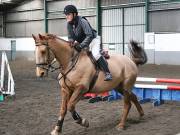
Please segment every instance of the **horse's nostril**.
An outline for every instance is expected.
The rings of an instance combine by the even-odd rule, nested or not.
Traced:
[[[44,76],[44,72],[41,72],[41,77]]]

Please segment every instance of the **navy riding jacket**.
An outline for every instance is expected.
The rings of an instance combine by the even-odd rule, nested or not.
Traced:
[[[97,34],[97,32],[93,29],[89,23],[86,18],[80,16],[76,16],[72,22],[68,22],[67,24],[68,36],[68,40],[74,42],[72,41],[76,41],[79,42],[82,47],[89,46],[89,45],[94,38],[96,38]]]

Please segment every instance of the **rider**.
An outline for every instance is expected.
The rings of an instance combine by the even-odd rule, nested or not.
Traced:
[[[112,80],[112,76],[108,68],[107,62],[104,59],[101,55],[100,52],[100,38],[101,37],[97,36],[97,32],[93,29],[85,17],[78,16],[78,12],[76,7],[73,5],[66,5],[64,9],[64,14],[66,15],[67,25],[68,35],[68,39],[76,49],[76,50],[80,52],[84,47],[89,47],[92,53],[92,54],[101,68],[102,68],[105,74],[105,79],[103,80],[107,81]]]

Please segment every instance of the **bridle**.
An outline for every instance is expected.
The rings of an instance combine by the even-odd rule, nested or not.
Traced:
[[[50,52],[51,48],[49,47],[48,42],[42,43],[38,43],[37,41],[35,45],[38,46],[43,46],[43,45],[47,47],[48,51],[48,55],[47,53],[48,56],[47,63],[36,63],[36,67],[39,67],[48,71],[49,71],[50,68],[52,68],[54,69],[50,71],[52,72],[58,69],[60,69],[60,72],[62,76],[59,78],[57,79],[60,80],[63,78],[64,78],[64,80],[68,78],[66,77],[69,72],[74,68],[79,58],[80,53],[75,54],[75,55],[74,57],[75,49],[74,50],[72,54],[72,57],[68,63],[72,62],[73,63],[68,66],[68,70],[64,71],[63,67],[64,66],[59,63],[61,65],[57,68],[56,68],[52,65],[56,62],[50,62]],[[54,37],[58,39],[60,38],[56,37]]]
[[[49,47],[48,42],[44,43],[44,44],[36,42],[35,45],[36,46],[44,46],[42,45],[46,46],[48,51],[46,52],[48,53],[47,56],[47,62],[41,63],[36,63],[36,67],[43,68],[41,69],[47,70],[47,73],[49,71],[54,72],[56,70],[60,69],[60,65],[59,67],[55,67],[54,65],[56,61],[50,61],[51,57],[50,59],[51,55],[50,57],[50,51],[51,49]]]

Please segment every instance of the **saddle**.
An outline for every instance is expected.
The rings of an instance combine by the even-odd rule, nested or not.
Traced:
[[[92,52],[91,51],[87,51],[87,54],[94,65],[95,67],[95,69],[100,69],[101,71],[101,69],[96,60],[92,54]],[[106,51],[102,49],[101,51],[100,49],[100,53],[105,59],[105,60],[110,58],[110,54],[109,56],[108,51]],[[106,62],[107,62],[107,61],[106,60]]]
[[[90,59],[95,67],[96,72],[92,79],[90,83],[89,89],[90,91],[93,87],[94,86],[99,74],[99,72],[101,69],[96,60],[92,54],[92,52],[91,51],[87,51],[87,54]],[[101,55],[106,59],[109,59],[110,58],[110,54],[109,56],[108,51],[106,51],[102,49],[103,50],[100,50]]]

